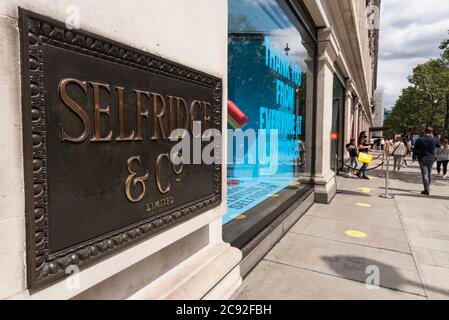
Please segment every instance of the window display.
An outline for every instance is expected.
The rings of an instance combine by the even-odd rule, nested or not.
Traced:
[[[306,94],[307,52],[303,44],[301,34],[274,0],[229,0],[228,74],[228,211],[222,220],[224,224],[240,216],[245,212],[289,186],[299,186],[298,177],[304,167],[305,153],[304,127]]]

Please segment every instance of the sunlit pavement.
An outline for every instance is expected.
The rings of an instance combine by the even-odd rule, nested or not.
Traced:
[[[409,161],[409,166],[397,174],[391,174],[390,193],[394,195],[394,200],[382,199],[379,195],[384,194],[385,179],[381,178],[382,171],[371,172],[371,180],[360,180],[337,177],[339,193],[329,206],[316,204],[306,213],[245,279],[242,286],[233,297],[238,299],[449,299],[449,180],[434,178],[430,197],[421,196],[422,186],[418,164]]]

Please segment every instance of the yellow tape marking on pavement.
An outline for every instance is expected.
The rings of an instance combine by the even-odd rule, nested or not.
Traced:
[[[281,197],[277,194],[274,194],[270,196],[273,198],[277,198]]]
[[[365,203],[356,203],[356,206],[362,208],[371,208],[372,206],[372,205]]]
[[[247,218],[247,216],[242,214],[242,215],[236,217],[235,219],[238,220],[242,220]]]
[[[366,238],[367,236],[367,234],[361,231],[355,230],[347,230],[345,233],[347,236],[355,238]]]
[[[371,193],[369,192],[373,191],[375,190],[371,188],[367,188],[363,187],[365,188],[358,188],[358,190],[359,190],[363,193]]]

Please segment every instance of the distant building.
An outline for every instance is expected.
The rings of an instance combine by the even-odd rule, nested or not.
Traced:
[[[383,127],[385,118],[384,93],[382,89],[378,89],[376,90],[375,90],[373,98],[374,102],[373,124],[374,127],[378,128]],[[376,136],[382,136],[384,132],[374,132],[373,135]]]

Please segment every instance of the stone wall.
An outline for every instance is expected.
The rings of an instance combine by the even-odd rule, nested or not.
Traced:
[[[241,253],[222,242],[221,229],[221,216],[225,212],[226,201],[219,207],[185,222],[82,270],[80,274],[80,287],[68,290],[64,280],[40,291],[31,293],[27,290],[25,250],[26,246],[23,163],[19,36],[18,23],[18,8],[21,7],[64,22],[70,13],[70,6],[76,5],[79,14],[81,28],[111,39],[211,74],[221,78],[226,85],[227,75],[227,0],[154,0],[150,1],[132,0],[76,0],[1,0],[0,5],[0,73],[2,104],[2,114],[0,118],[0,149],[3,153],[3,163],[0,169],[0,285],[0,298],[46,298],[69,299],[73,297],[105,297],[105,290],[118,290],[116,297],[125,298],[137,294],[141,298],[149,297],[149,290],[144,289],[149,286],[162,297],[176,294],[177,289],[185,291],[185,287],[189,287],[188,279],[199,278],[222,257],[226,257],[226,263],[221,263],[221,278],[214,278],[200,287],[194,281],[187,297],[202,298],[233,269],[241,259]],[[133,269],[133,278],[147,279],[147,283],[136,283],[120,276]],[[240,280],[238,274],[234,272],[235,276],[226,278],[225,286],[234,287]],[[182,259],[174,260],[170,257],[177,252],[183,252]],[[224,84],[223,91],[223,102],[225,107],[227,92]],[[227,123],[227,113],[223,112],[223,125]],[[223,181],[224,199],[226,199],[226,181]],[[223,166],[223,176],[226,176],[226,166]],[[145,270],[150,268],[154,271],[150,274]],[[225,160],[226,152],[224,143],[223,154]],[[222,294],[228,291],[220,288]]]

